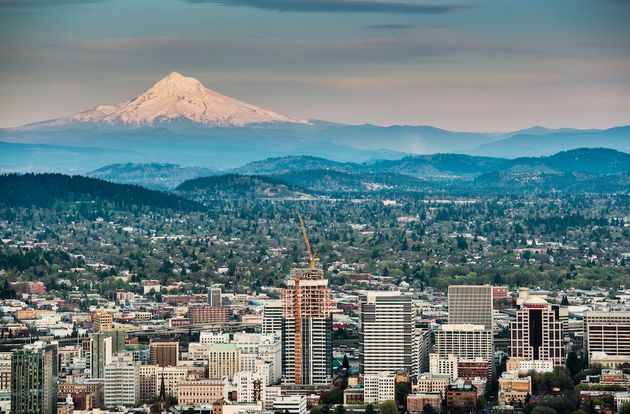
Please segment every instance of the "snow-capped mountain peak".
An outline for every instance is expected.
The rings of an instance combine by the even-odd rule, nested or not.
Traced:
[[[136,98],[117,105],[99,105],[94,108],[66,118],[62,118],[38,124],[53,126],[75,123],[94,123],[110,125],[146,126],[179,121],[187,121],[217,127],[235,127],[260,123],[277,123],[281,122],[305,124],[310,123],[305,120],[276,113],[238,100],[208,89],[195,78],[184,76],[176,72],[172,72]]]

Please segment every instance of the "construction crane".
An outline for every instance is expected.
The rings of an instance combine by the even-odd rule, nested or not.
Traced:
[[[317,252],[313,254],[309,240],[307,230],[304,222],[300,213],[298,213],[298,216],[302,233],[306,247],[309,258],[309,265],[310,269],[315,269],[317,259],[318,261]]]
[[[297,271],[294,280],[294,287],[295,287],[293,299],[294,320],[295,334],[294,341],[295,384],[302,385],[302,301],[301,274]],[[298,216],[303,237],[309,257],[309,265],[310,269],[315,269],[315,264],[317,259],[316,254],[313,254],[310,244],[306,227],[300,213],[298,213]]]

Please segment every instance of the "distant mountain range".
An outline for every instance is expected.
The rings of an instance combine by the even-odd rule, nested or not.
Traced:
[[[311,199],[324,196],[343,197],[382,196],[395,196],[415,193],[460,195],[464,196],[557,193],[617,193],[630,195],[630,154],[608,149],[579,149],[562,152],[548,157],[508,159],[449,154],[404,157],[398,160],[383,160],[360,163],[338,162],[310,156],[298,156],[268,159],[248,164],[226,174],[202,168],[184,167],[172,164],[119,164],[107,166],[94,171],[92,175],[99,178],[53,174],[18,174],[0,175],[0,206],[17,207],[52,207],[59,202],[70,203],[93,214],[103,214],[103,202],[117,209],[153,208],[181,210],[199,210],[218,201],[246,199]]]
[[[169,163],[218,170],[232,169],[244,164],[265,158],[310,155],[335,161],[361,163],[374,160],[399,159],[406,155],[454,153],[479,156],[509,158],[546,156],[571,149],[604,147],[630,153],[630,125],[603,130],[549,129],[537,126],[523,130],[503,133],[454,132],[428,126],[405,126],[345,125],[285,115],[223,95],[207,88],[196,79],[173,72],[136,97],[115,105],[100,105],[71,116],[30,124],[18,128],[0,129],[0,172],[52,171],[67,173],[86,173],[111,163]]]
[[[120,183],[139,185],[158,190],[169,190],[175,188],[184,181],[195,178],[215,175],[220,174],[213,170],[197,167],[186,167],[167,163],[163,164],[155,163],[146,164],[134,163],[129,163],[125,164],[114,164],[105,166],[89,173],[89,177]]]
[[[288,190],[301,192],[305,189],[317,193],[355,191],[379,191],[386,190],[413,191],[437,185],[453,188],[485,182],[488,186],[493,181],[500,187],[512,179],[520,188],[526,180],[536,183],[544,176],[554,184],[561,176],[582,178],[591,176],[604,177],[630,173],[630,154],[603,148],[565,151],[548,157],[526,157],[515,159],[480,157],[457,154],[445,154],[409,156],[396,160],[380,160],[361,163],[339,162],[311,156],[295,156],[265,159],[232,170],[219,172],[201,168],[183,167],[171,164],[115,164],[93,171],[90,176],[116,182],[139,184],[151,188],[169,190],[184,182],[177,190],[189,192],[207,185],[213,190],[229,192],[226,187],[235,186],[241,188],[236,192],[241,192],[243,185],[253,185],[252,194],[260,195],[265,194],[289,194]],[[271,187],[283,184],[286,188],[269,190],[260,185],[264,181]]]

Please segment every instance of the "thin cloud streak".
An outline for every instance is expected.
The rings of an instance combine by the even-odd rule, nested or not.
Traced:
[[[384,24],[382,25],[375,25],[365,26],[366,29],[408,29],[416,27],[414,25],[398,24]]]
[[[246,7],[269,11],[284,12],[315,13],[371,13],[394,14],[444,14],[470,8],[472,7],[465,5],[419,4],[396,2],[352,0],[237,0],[183,0],[189,3],[196,4],[214,4],[232,7]]]
[[[0,0],[0,7],[24,7],[47,6],[70,5],[76,4],[97,3],[102,3],[108,0]]]

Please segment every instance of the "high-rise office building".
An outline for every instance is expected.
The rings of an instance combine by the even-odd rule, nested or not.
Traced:
[[[221,307],[223,306],[222,301],[222,291],[220,287],[216,286],[211,286],[213,287],[208,288],[208,305],[212,307]]]
[[[172,366],[177,366],[179,361],[179,342],[175,341],[151,341],[149,346],[150,352],[150,363],[161,367]]]
[[[467,324],[482,325],[489,330],[493,330],[493,287],[490,285],[450,285],[448,289],[448,320],[449,324]]]
[[[332,379],[332,339],[331,335],[332,327],[331,299],[332,294],[322,269],[293,269],[282,295],[283,307],[282,342],[283,382],[287,384],[328,385]]]
[[[0,394],[10,392],[11,388],[11,382],[12,360],[13,352],[0,352]]]
[[[429,368],[429,355],[431,351],[433,344],[432,334],[430,330],[424,329],[416,328],[416,333],[415,338],[416,342],[414,360],[417,364],[416,372],[419,374],[424,372],[428,372]]]
[[[98,332],[108,331],[113,329],[113,318],[112,314],[106,311],[102,310],[98,310],[92,313],[92,317],[93,331]]]
[[[112,330],[95,333],[90,335],[89,344],[89,359],[91,378],[104,378],[104,366],[111,362],[114,354],[124,349],[126,336],[126,332],[123,330]]]
[[[133,361],[133,357],[129,354],[124,353],[116,355],[113,359],[112,362],[104,367],[104,402],[106,407],[133,406],[138,405],[140,398],[140,384],[138,367]]]
[[[589,360],[594,352],[603,352],[610,356],[630,356],[630,311],[600,312],[602,311],[586,311],[584,314],[584,347],[588,354]]]
[[[241,370],[241,351],[234,343],[217,343],[209,345],[208,354],[208,374],[209,378],[226,378],[231,379],[235,373]]]
[[[139,378],[139,402],[149,402],[154,400],[157,395],[158,383],[157,373],[159,369],[158,365],[138,365],[137,367]]]
[[[281,337],[282,329],[283,309],[282,305],[282,301],[276,300],[271,300],[264,303],[263,308],[263,315],[262,334],[272,334],[279,338]]]
[[[362,296],[359,308],[360,316],[360,369],[363,374],[376,374],[403,370],[410,375],[417,375],[418,362],[414,360],[415,348],[418,344],[415,337],[416,333],[415,322],[416,318],[411,296],[403,295],[399,292],[383,291],[374,291]]]
[[[485,329],[484,325],[460,324],[444,324],[435,333],[435,349],[437,354],[442,358],[447,358],[450,354],[462,359],[471,360],[477,358],[492,361],[493,357],[493,336],[492,331]]]
[[[12,359],[11,390],[11,413],[16,414],[31,414],[35,413],[48,414],[57,414],[57,344],[46,344],[39,341],[13,351]]]
[[[510,357],[520,358],[528,360],[550,360],[556,366],[565,364],[565,352],[563,340],[563,324],[558,315],[547,301],[538,297],[532,297],[524,302],[521,308],[517,311],[516,318],[510,325]]]

